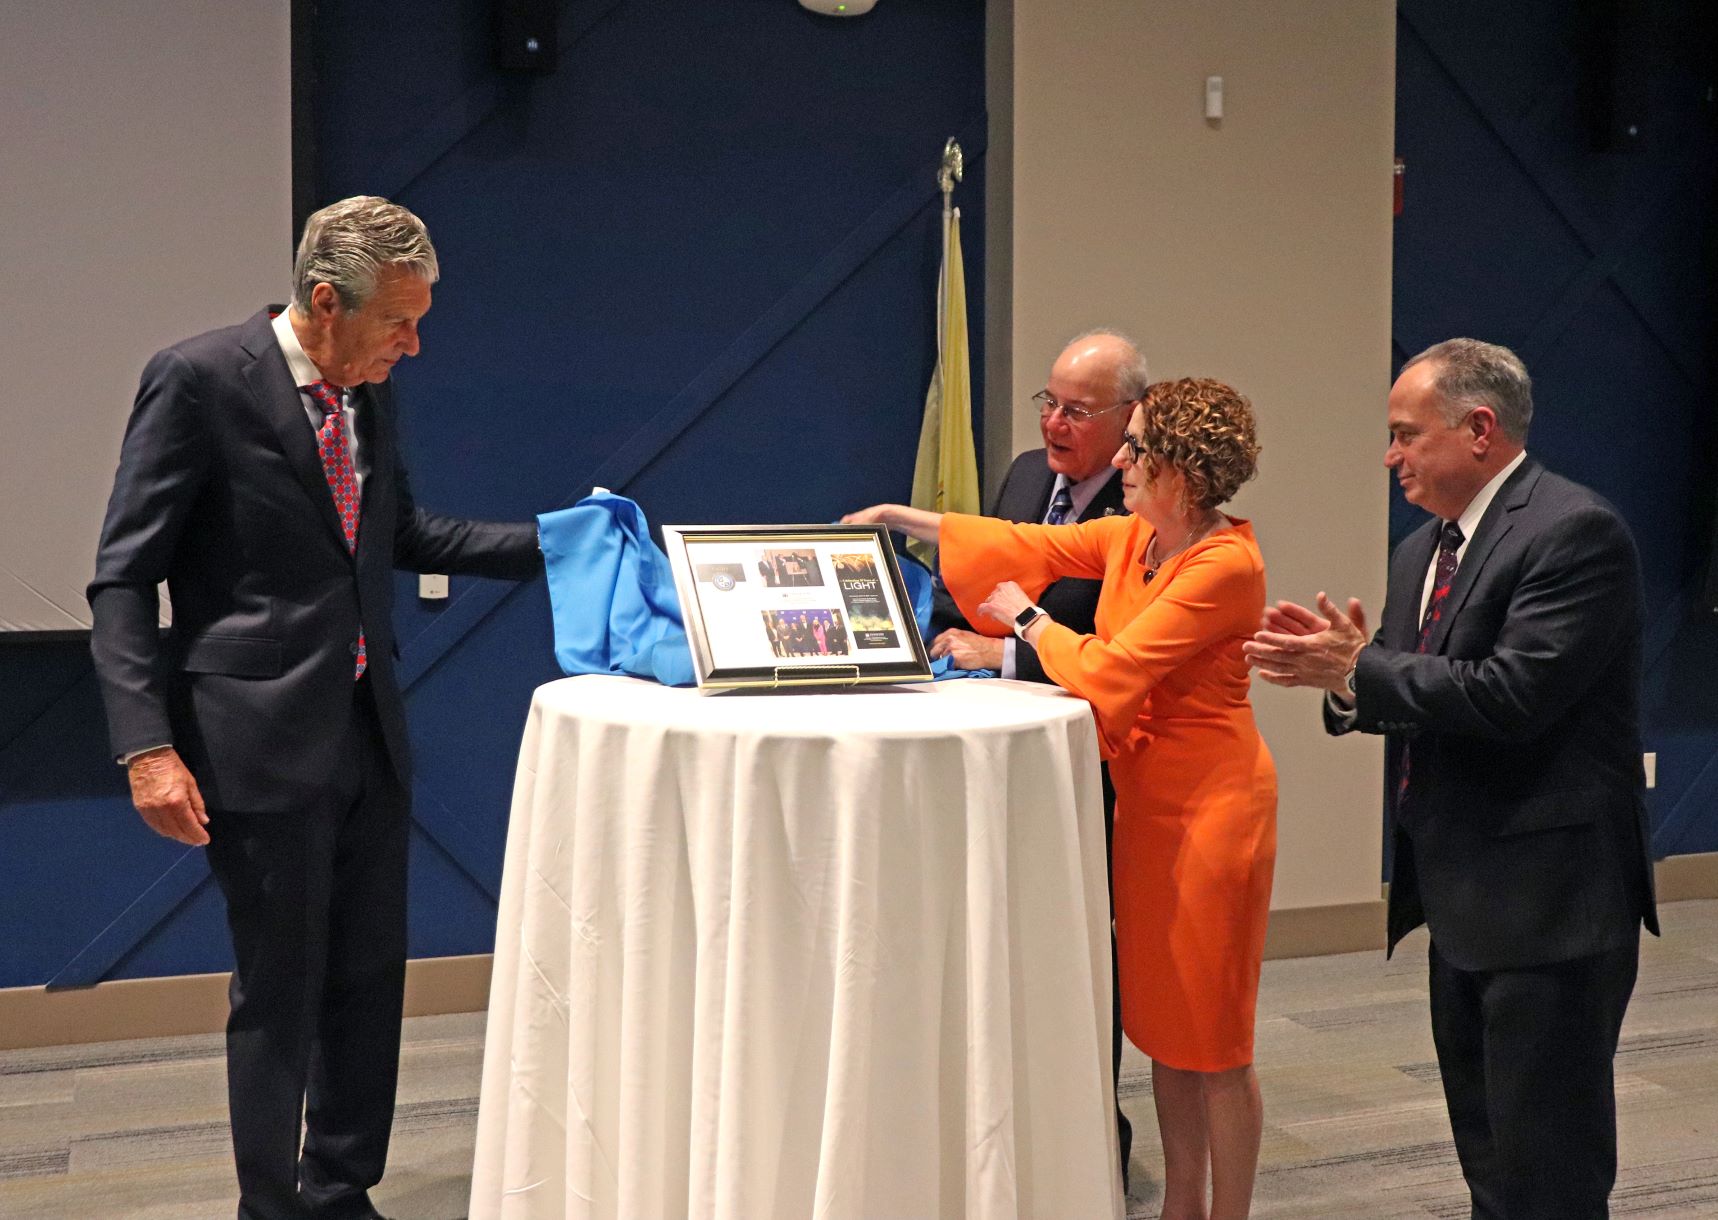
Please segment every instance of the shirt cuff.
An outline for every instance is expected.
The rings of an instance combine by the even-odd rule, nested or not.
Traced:
[[[1352,727],[1357,721],[1357,706],[1345,704],[1337,700],[1333,693],[1326,691],[1325,696],[1326,705],[1332,716],[1344,727]]]
[[[122,766],[128,766],[135,759],[145,754],[171,748],[171,743],[160,743],[160,744],[131,751],[121,756],[117,761]]]
[[[999,673],[1000,678],[1013,679],[1017,677],[1016,660],[1016,651],[1019,641],[1011,637],[1004,640],[1004,652]]]

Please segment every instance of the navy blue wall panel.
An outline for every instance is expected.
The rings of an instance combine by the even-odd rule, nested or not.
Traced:
[[[547,78],[504,78],[492,68],[489,0],[320,5],[315,34],[319,202],[365,191],[396,197],[426,218],[444,269],[422,332],[424,354],[398,373],[405,449],[419,501],[447,511],[516,519],[571,503],[597,482],[638,499],[654,523],[825,520],[866,501],[906,496],[935,340],[933,299],[940,247],[935,171],[946,136],[962,139],[969,171],[961,188],[969,301],[983,301],[983,8],[981,0],[890,0],[861,20],[821,19],[784,0],[580,0],[560,6],[560,71]],[[199,853],[153,837],[132,812],[106,746],[98,699],[81,644],[0,647],[0,987],[217,970],[229,966],[220,900]],[[455,578],[448,603],[418,603],[413,578],[401,576],[399,620],[417,766],[411,941],[414,956],[488,951],[516,750],[532,689],[556,676],[545,588]],[[973,369],[982,369],[982,317],[973,315]]]
[[[1583,41],[1583,23],[1602,7],[1575,0],[1531,0],[1504,6],[1471,0],[1400,0],[1398,29],[1397,152],[1406,162],[1406,208],[1396,225],[1393,324],[1397,362],[1438,340],[1465,334],[1510,345],[1522,356],[1535,380],[1536,413],[1528,448],[1549,466],[1602,492],[1627,516],[1640,546],[1647,603],[1646,748],[1658,753],[1658,788],[1650,794],[1656,855],[1718,850],[1718,619],[1698,601],[1711,547],[1718,468],[1718,414],[1714,407],[1714,219],[1718,118],[1712,90],[1713,45],[1710,6],[1660,0],[1630,6],[1647,38],[1622,49],[1622,80],[1594,80],[1593,47]],[[1641,134],[1625,152],[1596,149],[1583,106],[1589,90],[1619,86],[1621,94],[1651,98],[1638,113]],[[1392,542],[1424,519],[1392,489]]]

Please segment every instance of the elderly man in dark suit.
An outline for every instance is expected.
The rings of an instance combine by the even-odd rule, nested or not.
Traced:
[[[1112,330],[1091,330],[1070,341],[1054,362],[1045,389],[1035,395],[1044,447],[1021,453],[1013,462],[987,515],[1024,523],[1070,524],[1123,512],[1121,485],[1112,461],[1133,410],[1150,385],[1146,360],[1132,340]],[[939,579],[934,584],[931,656],[948,656],[954,668],[997,671],[1002,677],[1050,683],[1032,646],[1012,637],[1002,640],[973,632]],[[1037,602],[1060,622],[1079,632],[1092,633],[1101,581],[1066,577],[1050,584]],[[1113,983],[1112,1077],[1119,1072],[1121,1037],[1119,987]],[[1118,1138],[1125,1183],[1131,1147],[1131,1124],[1117,1106]],[[1103,776],[1107,843],[1113,830],[1114,795],[1105,766]]]
[[[405,713],[396,678],[391,606],[394,568],[526,579],[542,568],[533,525],[480,523],[435,515],[415,505],[400,458],[391,368],[413,354],[439,266],[422,222],[404,208],[370,196],[335,203],[309,218],[296,256],[293,304],[162,350],[146,366],[127,430],[91,585],[92,647],[117,757],[127,767],[134,804],[153,830],[186,844],[207,846],[209,864],[226,898],[235,959],[227,1037],[230,1114],[243,1220],[375,1217],[367,1191],[383,1174],[395,1096],[406,947],[406,885],[410,779]],[[165,638],[157,631],[157,585],[168,583],[175,621]]]
[[[1423,922],[1428,926],[1432,1026],[1452,1128],[1476,1220],[1585,1220],[1606,1215],[1617,1168],[1613,1060],[1637,967],[1641,924],[1656,933],[1639,726],[1642,607],[1637,554],[1628,526],[1600,496],[1544,469],[1524,452],[1533,403],[1527,370],[1506,348],[1461,338],[1436,345],[1406,363],[1389,397],[1386,462],[1409,500],[1434,515],[1393,554],[1381,627],[1369,643],[1359,602],[1342,609],[1320,593],[1317,610],[1279,602],[1246,650],[1267,682],[1324,689],[1327,729],[1387,734],[1387,811],[1393,831],[1394,867],[1389,899],[1389,946]]]
[[[1054,362],[1045,389],[1034,396],[1045,447],[1024,452],[1014,460],[987,515],[1018,522],[1060,524],[1122,513],[1122,489],[1112,462],[1132,411],[1150,384],[1146,361],[1130,338],[1109,330],[1093,330],[1071,341]],[[1013,639],[1000,640],[973,632],[938,579],[934,590],[931,656],[949,656],[955,668],[996,670],[1004,677],[1049,682],[1031,646]],[[1060,622],[1079,632],[1092,633],[1100,581],[1068,578],[1050,584],[1038,602]]]

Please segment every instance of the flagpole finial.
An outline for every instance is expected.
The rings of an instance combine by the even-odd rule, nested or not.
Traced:
[[[964,167],[962,149],[954,138],[950,137],[946,141],[938,174],[939,185],[945,198],[951,196],[955,183],[962,180]]]

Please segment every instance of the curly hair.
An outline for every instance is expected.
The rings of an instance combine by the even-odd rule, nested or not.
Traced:
[[[1183,474],[1189,505],[1210,510],[1230,500],[1243,484],[1255,476],[1260,448],[1256,440],[1254,415],[1249,401],[1232,387],[1210,378],[1188,378],[1151,384],[1138,408],[1142,418],[1141,438],[1146,455],[1151,461],[1151,480],[1166,466]]]

